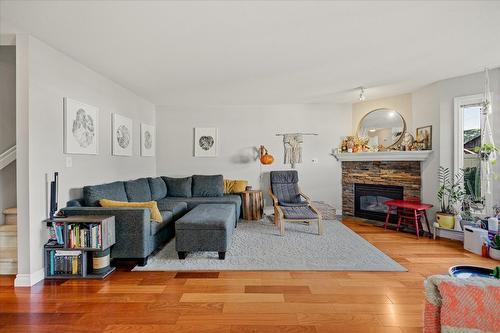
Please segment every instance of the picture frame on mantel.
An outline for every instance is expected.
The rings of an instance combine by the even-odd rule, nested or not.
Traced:
[[[218,151],[218,128],[194,128],[194,157],[217,157]]]
[[[432,150],[432,125],[427,125],[429,126],[425,126],[417,128],[416,129],[416,136],[415,138],[418,143],[422,145],[422,150]]]

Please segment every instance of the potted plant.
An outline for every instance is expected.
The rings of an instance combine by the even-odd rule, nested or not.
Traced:
[[[454,228],[456,209],[456,205],[463,199],[465,192],[462,185],[463,181],[463,171],[460,171],[454,175],[452,175],[449,169],[440,166],[438,175],[440,186],[437,195],[437,197],[440,203],[440,211],[436,213],[436,219],[439,225],[443,228],[452,229]]]
[[[490,247],[489,254],[491,258],[498,260],[500,260],[500,235],[496,234],[498,235],[495,235],[489,245],[490,245]]]
[[[490,157],[493,152],[497,152],[500,150],[493,144],[489,143],[485,143],[480,147],[475,147],[474,150],[476,153],[480,154],[481,159],[485,161],[489,161]],[[496,163],[496,160],[492,160],[491,163],[494,164]]]

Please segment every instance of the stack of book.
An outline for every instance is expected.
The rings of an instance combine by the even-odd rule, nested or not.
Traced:
[[[51,276],[58,275],[78,275],[82,274],[82,251],[56,250],[51,250],[47,252],[47,264],[47,275]]]
[[[53,222],[51,226],[48,228],[49,238],[49,239],[58,241],[57,242],[57,244],[62,245],[64,244],[64,225],[63,223],[59,223]]]
[[[69,248],[101,248],[101,224],[69,224],[68,228]]]

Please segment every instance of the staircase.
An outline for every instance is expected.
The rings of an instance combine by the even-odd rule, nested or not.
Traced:
[[[3,211],[5,224],[0,224],[0,274],[17,274],[17,208],[8,208]]]

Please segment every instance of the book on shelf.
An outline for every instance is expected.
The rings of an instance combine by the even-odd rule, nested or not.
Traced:
[[[62,275],[83,275],[82,269],[83,265],[82,266],[83,256],[82,251],[81,251],[51,249],[47,253],[47,275],[51,276]]]
[[[52,225],[48,228],[49,240],[55,240],[58,244],[63,245],[64,243],[64,224],[62,223],[56,222],[52,222]]]
[[[68,248],[100,248],[102,243],[101,242],[101,224],[82,224],[78,223],[76,224],[68,224],[68,235],[69,241]]]

